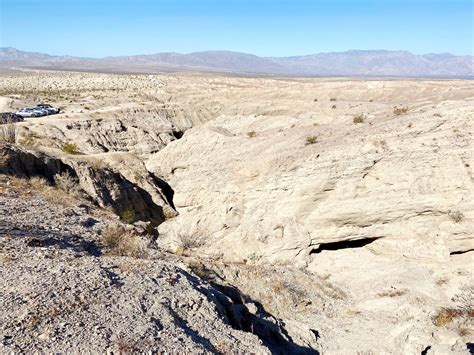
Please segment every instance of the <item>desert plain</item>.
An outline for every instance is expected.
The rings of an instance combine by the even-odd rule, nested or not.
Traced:
[[[471,80],[257,77],[207,73],[111,74],[26,69],[0,72],[0,111],[6,112],[43,102],[62,108],[59,115],[29,118],[14,125],[15,141],[0,143],[0,259],[2,312],[0,320],[0,352],[25,351],[63,352],[78,351],[225,353],[418,354],[466,354],[474,348],[474,156],[474,84]]]

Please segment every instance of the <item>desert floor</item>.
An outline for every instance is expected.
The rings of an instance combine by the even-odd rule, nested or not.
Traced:
[[[159,235],[154,242],[161,252],[170,254],[207,284],[233,286],[252,301],[243,304],[254,317],[270,317],[283,327],[287,342],[297,345],[300,352],[343,353],[466,353],[473,346],[474,188],[474,82],[465,80],[430,80],[319,78],[251,78],[211,74],[187,74],[137,75],[38,71],[0,72],[0,110],[11,111],[45,101],[63,109],[59,115],[29,118],[18,124],[17,144],[25,150],[57,159],[74,168],[86,166],[117,173],[133,186],[147,192],[158,213],[139,206],[131,208],[135,220],[152,221]],[[78,173],[80,187],[99,202],[100,188],[92,183],[93,174]],[[253,340],[249,338],[242,342],[242,350],[248,350]],[[74,152],[65,150],[65,144],[75,145]]]

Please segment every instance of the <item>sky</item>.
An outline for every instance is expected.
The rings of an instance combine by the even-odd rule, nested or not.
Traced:
[[[95,57],[172,52],[186,53],[209,50],[227,50],[250,53],[262,56],[287,56],[362,49],[407,50],[416,54],[449,52],[458,55],[473,55],[474,9],[473,0],[251,0],[20,0],[0,0],[0,47],[14,47],[21,50],[61,55],[65,54],[86,57]]]

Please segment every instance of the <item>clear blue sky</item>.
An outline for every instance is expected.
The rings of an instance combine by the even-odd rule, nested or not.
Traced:
[[[285,56],[355,49],[403,49],[415,53],[448,52],[461,55],[473,54],[473,0],[465,0],[252,0],[32,0],[0,0],[1,21],[0,47],[12,46],[22,50],[95,57],[115,55],[145,54],[168,51],[175,51],[184,53],[207,50],[230,50],[251,53],[263,56]]]

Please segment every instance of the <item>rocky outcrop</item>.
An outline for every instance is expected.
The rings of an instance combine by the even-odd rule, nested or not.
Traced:
[[[273,261],[298,260],[301,264],[310,263],[325,246],[345,248],[344,242],[373,241],[370,245],[377,253],[392,254],[402,253],[411,258],[443,262],[449,260],[451,253],[472,250],[471,226],[474,210],[472,163],[474,159],[469,106],[454,102],[435,107],[423,107],[403,116],[396,116],[390,112],[367,120],[366,124],[356,125],[349,119],[341,123],[314,125],[300,122],[301,128],[291,128],[282,118],[279,126],[273,117],[246,117],[239,121],[261,129],[250,138],[244,128],[237,127],[232,118],[223,117],[199,128],[189,130],[179,143],[168,146],[147,161],[147,168],[166,178],[176,189],[174,201],[181,216],[161,226],[162,234],[168,236],[161,241],[174,243],[179,233],[198,233],[209,236],[209,248],[232,259],[240,260],[255,256]],[[305,144],[308,135],[318,136],[316,144]],[[235,243],[245,244],[247,248],[234,248]],[[428,241],[432,247],[424,247]]]
[[[137,120],[107,119],[87,120],[68,123],[66,128],[63,132],[67,140],[77,142],[83,152],[92,153],[113,152],[117,151],[130,152],[137,154],[149,154],[160,150],[170,142],[182,136],[182,132],[177,129],[168,121],[162,120],[158,117]]]
[[[141,259],[125,256],[107,255],[101,243],[101,234],[109,223],[115,223],[112,216],[83,204],[63,206],[38,198],[38,192],[15,191],[8,178],[0,174],[0,272],[1,278],[0,297],[4,311],[0,312],[0,353],[33,353],[38,352],[71,353],[176,353],[271,353],[271,349],[252,332],[239,330],[231,323],[227,315],[237,305],[226,295],[194,275],[175,257],[163,254],[149,247]]]
[[[109,168],[99,168],[69,157],[51,157],[46,155],[25,150],[15,145],[4,144],[0,146],[0,173],[12,174],[22,177],[32,177],[37,176],[45,178],[53,184],[55,174],[68,173],[75,179],[82,190],[98,205],[102,207],[110,208],[129,222],[141,220],[149,221],[156,225],[162,223],[166,218],[175,215],[174,209],[166,197],[167,192],[162,191],[162,187],[166,188],[166,183],[160,179],[151,175],[142,177],[142,186],[132,182],[119,173]]]

